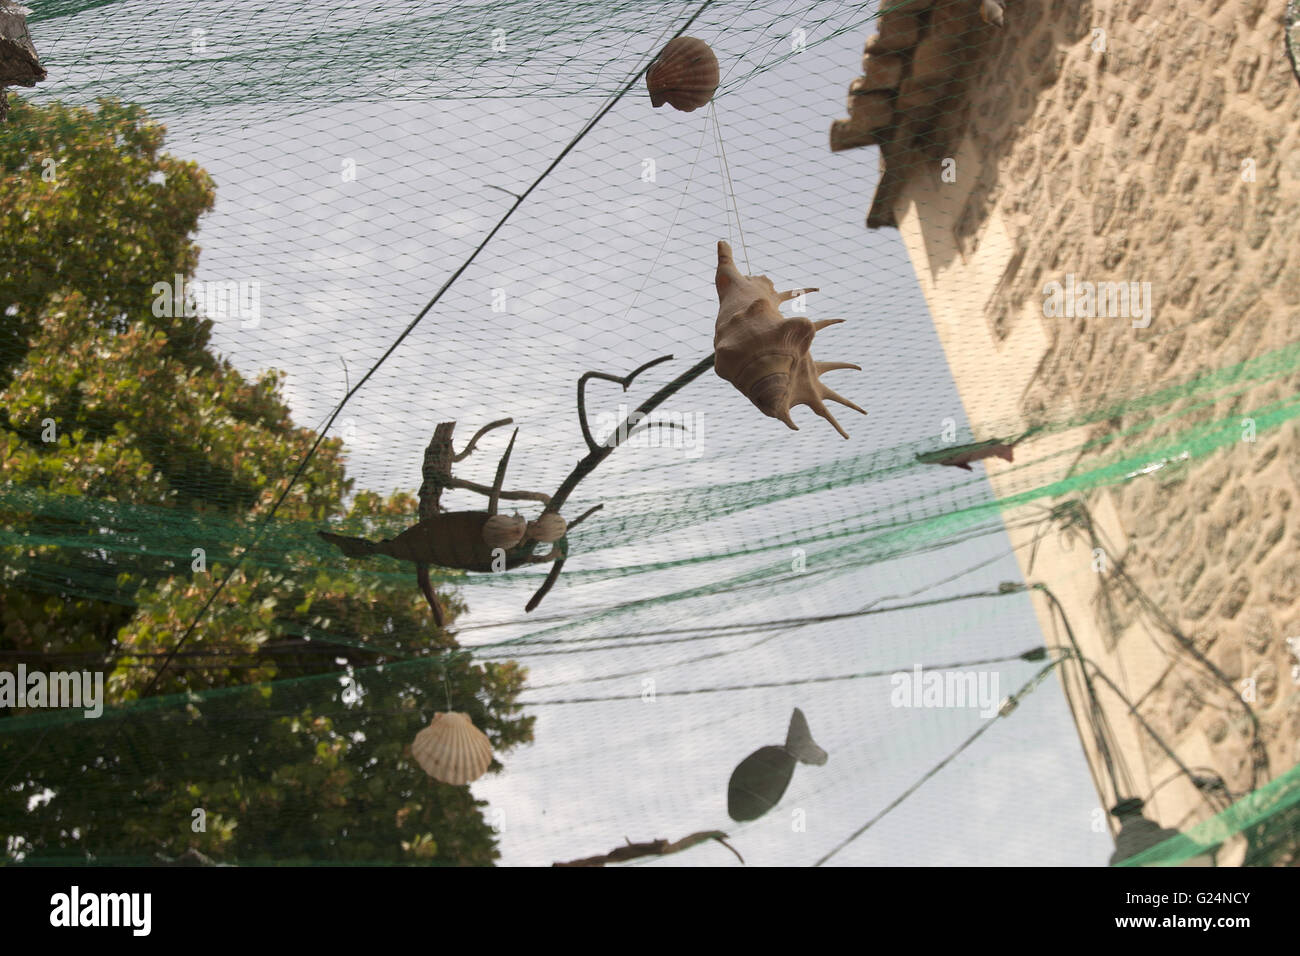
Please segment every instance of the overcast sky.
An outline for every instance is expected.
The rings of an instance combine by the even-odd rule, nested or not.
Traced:
[[[358,488],[416,490],[422,452],[436,422],[455,419],[462,444],[484,422],[511,415],[520,431],[506,485],[551,492],[584,450],[574,414],[574,380],[588,368],[623,374],[659,354],[676,356],[623,394],[612,383],[591,386],[592,419],[638,401],[712,349],[716,240],[730,238],[742,270],[770,275],[779,287],[819,287],[807,300],[809,317],[848,319],[816,336],[817,359],[859,362],[865,371],[829,373],[828,382],[870,412],[836,411],[849,442],[806,409],[796,410],[797,433],[764,416],[711,372],[664,406],[694,424],[694,448],[620,448],[580,489],[568,513],[603,500],[556,589],[532,619],[522,613],[536,576],[481,577],[465,588],[464,643],[513,640],[530,669],[537,742],[504,756],[505,773],[473,785],[502,823],[503,864],[534,865],[604,852],[621,843],[724,829],[751,865],[808,865],[835,848],[986,722],[977,709],[891,707],[889,677],[672,696],[673,692],[1009,657],[1043,642],[1029,600],[1020,594],[755,634],[628,646],[630,633],[858,610],[892,595],[940,596],[995,588],[1020,574],[1001,532],[896,560],[840,565],[816,555],[837,544],[833,532],[942,514],[991,498],[980,467],[867,478],[706,521],[674,514],[674,502],[707,487],[720,510],[762,494],[773,476],[814,467],[857,467],[938,437],[944,419],[967,423],[897,231],[868,232],[863,222],[877,178],[876,149],[830,154],[827,127],[840,115],[875,11],[860,4],[718,1],[688,32],[713,44],[725,78],[715,104],[744,240],[727,197],[710,111],[655,110],[638,84],[540,186],[338,419]],[[295,421],[314,427],[376,360],[523,191],[686,16],[691,4],[517,4],[410,4],[109,3],[73,17],[40,20],[31,32],[51,75],[33,98],[118,96],[143,102],[169,127],[168,151],[199,162],[217,181],[217,209],[201,222],[199,279],[260,282],[259,322],[218,321],[213,343],[247,375],[282,368]],[[1113,845],[1092,827],[1097,797],[1055,676],[926,785],[832,859],[832,864],[1104,864]],[[829,763],[798,767],[783,802],[762,820],[739,826],[726,817],[726,783],[734,765],[759,746],[782,743],[792,706],[802,707]],[[606,614],[627,600],[668,595],[790,560],[807,534],[807,580]],[[602,578],[594,571],[724,554],[776,541],[765,553]],[[509,435],[495,432],[457,472],[486,483]],[[1006,697],[1041,666],[1019,662],[978,668]],[[648,865],[733,865],[735,857],[712,843]],[[480,508],[474,496],[454,492],[443,503]],[[628,698],[596,703],[554,703],[587,696]],[[493,311],[493,290],[503,290],[507,311]],[[505,31],[505,51],[490,48],[496,28]]]

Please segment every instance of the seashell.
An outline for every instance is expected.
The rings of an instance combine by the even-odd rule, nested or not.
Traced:
[[[475,726],[466,714],[457,712],[436,713],[430,725],[419,732],[412,743],[412,755],[429,776],[442,782],[458,786],[472,782],[484,774],[493,760],[491,746],[487,736]]]
[[[521,543],[527,528],[527,521],[521,515],[504,515],[498,514],[489,517],[483,525],[482,536],[485,543],[491,548],[513,549]]]
[[[830,389],[818,379],[821,373],[839,369],[862,370],[857,364],[838,362],[814,362],[809,350],[816,331],[845,320],[829,319],[813,322],[805,317],[788,317],[781,314],[778,305],[812,289],[777,292],[768,276],[743,276],[736,268],[729,243],[719,241],[716,283],[720,304],[715,330],[715,372],[731,383],[759,409],[797,431],[789,411],[795,405],[806,404],[818,415],[828,420],[845,439],[849,437],[823,403],[826,398],[865,414],[865,410]]]
[[[553,512],[544,512],[538,519],[527,524],[527,537],[542,543],[552,543],[564,537],[567,529],[567,523],[561,515]]]
[[[653,107],[658,108],[666,102],[679,111],[689,112],[705,105],[711,100],[720,80],[718,60],[708,44],[696,38],[684,36],[670,40],[647,70],[646,80]]]

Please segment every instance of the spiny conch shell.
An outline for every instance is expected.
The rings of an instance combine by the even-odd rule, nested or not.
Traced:
[[[828,420],[845,439],[849,437],[823,403],[826,398],[865,414],[865,410],[830,389],[817,377],[824,372],[839,369],[862,370],[857,364],[838,362],[814,362],[809,350],[816,331],[845,320],[829,319],[813,322],[805,317],[784,317],[778,305],[813,289],[777,292],[768,276],[743,276],[736,268],[728,242],[719,241],[716,281],[720,307],[715,329],[715,372],[731,383],[766,415],[783,421],[789,428],[798,430],[790,416],[791,407],[805,403],[818,415]]]
[[[488,518],[482,529],[482,536],[485,543],[491,548],[513,549],[522,541],[527,528],[527,521],[521,515],[504,515],[498,514]]]
[[[712,98],[720,81],[720,74],[718,60],[708,44],[696,38],[683,36],[670,40],[647,70],[646,80],[653,107],[658,108],[666,102],[679,111],[690,112],[707,104]]]
[[[491,745],[486,735],[475,726],[466,714],[457,712],[436,713],[430,725],[417,734],[411,747],[412,755],[429,776],[444,783],[459,786],[475,781],[486,772],[492,760]]]
[[[553,543],[564,537],[567,529],[567,523],[563,517],[553,512],[545,512],[536,520],[527,524],[527,536],[541,543]]]

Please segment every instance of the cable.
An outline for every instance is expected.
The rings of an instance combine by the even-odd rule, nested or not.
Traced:
[[[728,692],[836,682],[890,676],[906,672],[896,667],[892,669],[836,675],[828,675],[779,681],[729,685],[673,691],[656,692],[656,697],[666,697]],[[1015,655],[943,664],[916,665],[927,671],[955,670],[997,663],[1007,663],[1017,660],[1026,660],[1025,652]],[[520,706],[540,706],[558,704],[570,704],[642,699],[640,694],[599,697],[575,698],[552,700],[518,700]],[[1035,647],[1032,651],[1042,650]]]
[[[920,777],[917,781],[870,819],[857,830],[814,863],[814,867],[821,866],[864,833],[886,815],[902,803],[926,782],[938,773],[971,745],[994,725],[997,719],[1004,715],[1000,712],[994,719],[988,720],[946,757]],[[1037,687],[1051,670],[1060,663],[1063,658],[1045,666],[1028,682],[1019,689],[1010,699],[1017,700]]]

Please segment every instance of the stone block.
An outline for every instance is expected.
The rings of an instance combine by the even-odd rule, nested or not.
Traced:
[[[886,13],[879,19],[879,33],[873,34],[864,47],[864,53],[870,54],[898,52],[915,46],[920,36],[920,21],[917,15],[900,10]]]
[[[863,92],[881,90],[896,90],[901,82],[903,67],[903,57],[899,55],[868,55],[863,57],[863,76],[855,81]]]

